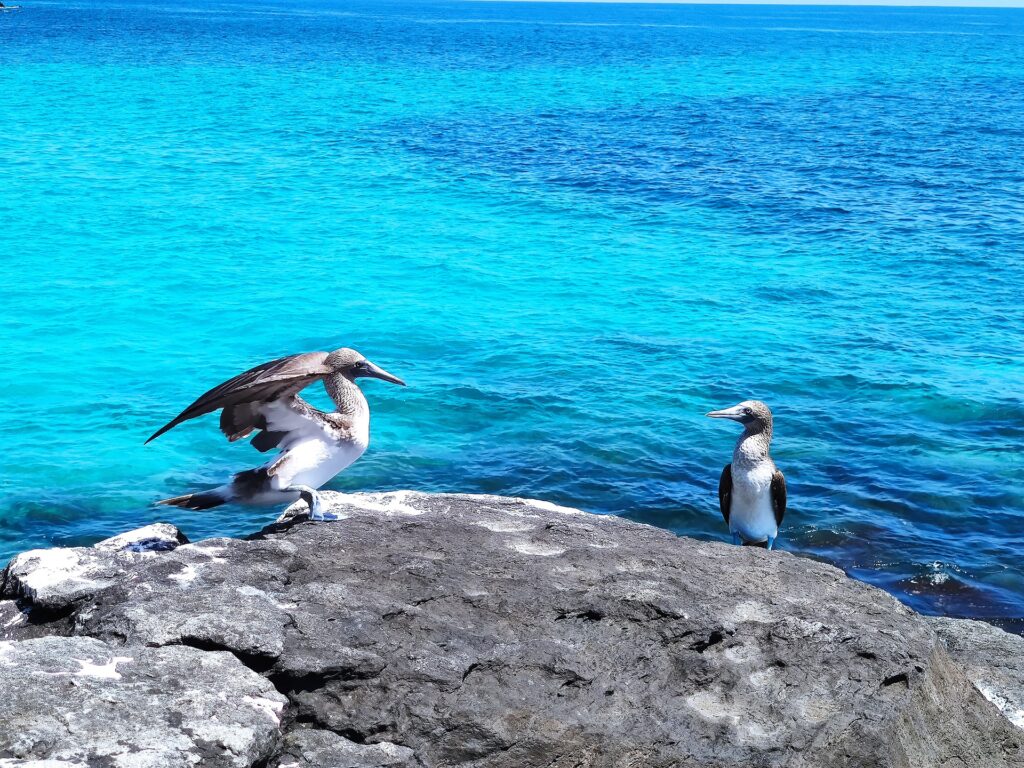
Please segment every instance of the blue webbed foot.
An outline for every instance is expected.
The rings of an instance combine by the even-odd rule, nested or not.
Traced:
[[[742,545],[741,537],[738,532],[734,531],[732,533],[732,540],[734,545]]]
[[[344,519],[341,516],[331,512],[320,512],[315,516],[311,513],[310,520],[327,522],[334,521],[338,521]]]
[[[343,519],[336,514],[332,513],[323,513],[320,494],[314,489],[307,486],[300,486],[296,485],[289,488],[287,490],[298,492],[302,500],[305,501],[309,509],[308,514],[310,521],[334,521]]]
[[[772,550],[774,545],[775,539],[775,537],[768,537],[767,540],[767,550]]]

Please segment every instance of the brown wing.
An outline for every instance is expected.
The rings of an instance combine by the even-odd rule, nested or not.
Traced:
[[[721,512],[727,525],[729,524],[731,501],[732,485],[731,464],[727,464],[721,473],[718,492]]]
[[[787,498],[786,482],[783,473],[780,471],[776,470],[771,481],[771,498],[774,510],[777,525],[781,525],[786,510]]]
[[[255,367],[225,382],[202,395],[179,415],[155,432],[146,442],[146,444],[184,421],[224,408],[225,412],[221,420],[221,428],[230,438],[235,439],[251,432],[258,424],[254,421],[259,415],[247,405],[293,395],[316,380],[321,379],[332,372],[325,362],[328,352],[314,352],[280,358]]]

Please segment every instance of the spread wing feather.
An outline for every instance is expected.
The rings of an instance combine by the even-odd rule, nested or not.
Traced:
[[[786,482],[783,473],[780,471],[776,470],[771,481],[771,497],[777,525],[781,525],[786,510],[787,498]]]
[[[720,510],[727,525],[729,524],[731,501],[732,487],[731,464],[727,464],[721,473],[718,492],[720,505]]]
[[[307,386],[333,372],[325,363],[328,353],[315,352],[284,357],[257,366],[221,384],[202,395],[179,415],[155,432],[146,442],[151,441],[181,423],[219,409],[224,409],[221,420],[221,428],[230,439],[235,440],[247,435],[257,428],[266,428],[259,404],[293,396]]]
[[[288,432],[265,430],[258,433],[249,443],[260,452],[266,452],[276,447],[288,436]]]

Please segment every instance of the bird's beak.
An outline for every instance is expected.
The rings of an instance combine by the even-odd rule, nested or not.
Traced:
[[[742,421],[744,414],[742,409],[739,405],[734,407],[708,412],[705,416],[712,418],[717,418],[728,419],[736,421]]]
[[[401,379],[389,373],[381,368],[366,360],[365,367],[367,372],[362,375],[379,379],[401,386],[406,386],[405,382]]]

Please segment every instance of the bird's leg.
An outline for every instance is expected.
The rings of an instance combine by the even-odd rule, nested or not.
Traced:
[[[771,536],[767,537],[767,550],[772,550],[775,541],[775,537],[769,537]]]
[[[318,491],[308,486],[296,485],[288,487],[286,490],[299,493],[301,499],[307,503],[309,510],[309,519],[315,521],[333,521],[341,519],[339,516],[333,513],[322,513],[321,498]]]
[[[732,539],[734,545],[740,545],[742,544],[739,533],[735,531],[732,531]]]

